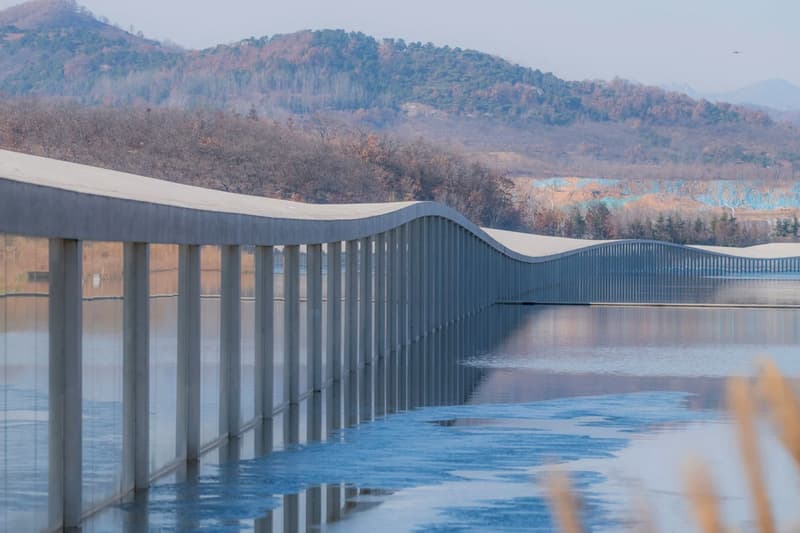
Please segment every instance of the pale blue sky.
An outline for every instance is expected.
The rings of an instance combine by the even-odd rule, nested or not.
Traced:
[[[396,37],[471,48],[496,54],[518,63],[552,72],[567,79],[610,78],[617,76],[653,84],[688,84],[702,91],[725,91],[764,79],[783,78],[800,85],[800,30],[800,2],[793,0],[521,0],[310,0],[271,1],[267,0],[82,0],[83,5],[125,28],[131,25],[153,38],[169,39],[192,49],[254,36],[270,35],[310,28],[340,28],[358,30],[379,37]],[[0,0],[0,7],[12,6],[19,0]]]

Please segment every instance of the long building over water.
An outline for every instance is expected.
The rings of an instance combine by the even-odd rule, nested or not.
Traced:
[[[283,416],[282,440],[323,439],[328,432],[432,401],[463,401],[467,379],[452,379],[442,353],[457,360],[469,351],[468,341],[482,311],[498,303],[609,304],[729,304],[731,292],[745,285],[800,274],[800,244],[775,244],[739,249],[682,246],[650,241],[588,241],[538,236],[480,228],[446,206],[431,202],[337,205],[314,205],[215,191],[0,150],[0,312],[5,400],[2,412],[5,462],[3,508],[35,527],[75,527],[96,510],[149,487],[152,480],[252,430],[262,454],[273,448],[273,418]],[[109,409],[119,433],[97,425],[89,409]],[[301,404],[309,408],[304,429],[297,414]],[[88,368],[115,368],[108,374],[92,374]],[[115,375],[106,391],[100,386],[107,375]],[[16,424],[30,415],[31,425]],[[752,300],[753,305],[777,304]]]

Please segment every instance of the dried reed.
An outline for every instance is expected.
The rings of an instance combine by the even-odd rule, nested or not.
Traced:
[[[698,525],[703,533],[723,533],[725,529],[721,516],[715,489],[708,470],[702,463],[696,462],[688,465],[685,477],[686,481],[687,497]]]
[[[794,459],[796,466],[800,469],[800,402],[791,389],[789,382],[781,374],[773,361],[765,361],[762,366],[758,381],[758,389],[759,396],[767,406],[773,426],[783,445]]]
[[[776,527],[772,516],[767,489],[763,477],[757,437],[756,422],[757,406],[763,405],[780,440],[800,469],[800,401],[787,380],[772,361],[766,361],[762,367],[755,386],[744,378],[730,378],[727,388],[727,406],[735,423],[742,459],[756,517],[757,529],[760,533],[774,533]],[[687,496],[697,523],[703,533],[722,533],[727,530],[723,522],[710,474],[703,464],[693,463],[687,471],[686,479]],[[574,495],[567,474],[561,473],[548,478],[547,489],[552,512],[562,532],[575,533],[582,530]],[[655,527],[647,513],[639,529],[654,531]]]
[[[564,473],[553,473],[548,476],[546,484],[551,510],[560,529],[564,533],[581,533],[582,531],[578,510],[577,500],[572,489],[568,475]]]

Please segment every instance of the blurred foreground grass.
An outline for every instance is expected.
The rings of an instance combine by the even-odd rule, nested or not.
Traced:
[[[774,362],[767,360],[762,365],[755,379],[729,378],[727,385],[727,407],[735,424],[741,460],[749,490],[750,503],[755,520],[753,530],[762,533],[772,533],[776,531],[800,531],[796,524],[779,529],[774,520],[760,458],[756,423],[758,416],[766,416],[781,443],[791,456],[800,474],[800,400],[785,377],[780,372]],[[719,499],[709,469],[701,463],[691,463],[686,466],[685,479],[686,494],[698,530],[704,533],[718,533],[740,531],[739,527],[727,525],[720,511]],[[562,533],[579,533],[583,531],[579,511],[580,502],[572,488],[567,473],[553,473],[546,479],[546,491],[554,521]],[[635,527],[637,531],[657,532],[658,528],[648,511],[642,511]]]

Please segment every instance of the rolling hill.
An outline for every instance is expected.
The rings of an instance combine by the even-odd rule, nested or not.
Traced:
[[[0,12],[0,91],[8,95],[69,96],[88,104],[140,104],[216,108],[296,113],[382,109],[399,112],[407,104],[419,104],[457,116],[489,118],[520,125],[640,120],[653,125],[767,124],[770,120],[766,114],[723,103],[714,104],[676,93],[623,81],[569,81],[480,52],[390,39],[379,41],[367,35],[336,30],[310,31],[247,40],[203,50],[180,50],[126,32],[101,21],[70,0],[35,0]]]
[[[335,129],[379,133],[409,144],[421,136],[489,166],[493,172],[512,177],[515,181],[564,177],[609,178],[616,180],[745,181],[766,195],[778,184],[791,184],[800,179],[800,130],[791,124],[771,119],[767,111],[691,97],[681,92],[640,85],[620,79],[570,81],[478,51],[391,39],[378,40],[364,34],[335,30],[306,31],[244,40],[200,50],[186,50],[127,32],[100,19],[70,0],[34,0],[0,12],[0,92],[7,101],[30,98],[47,101],[37,109],[48,110],[48,102],[65,100],[108,110],[161,108],[192,113],[217,110],[255,118],[289,120],[323,139]],[[27,141],[7,123],[0,133],[22,146],[35,146],[39,139],[22,120]],[[70,129],[54,128],[62,137],[41,149],[49,153],[70,153]],[[674,208],[663,195],[653,194],[650,209]],[[187,124],[185,131],[195,132],[188,124],[207,120],[169,114],[169,120]],[[190,165],[180,172],[188,180],[204,180]],[[266,193],[292,194],[290,186]],[[336,142],[325,144],[325,150],[342,149]],[[85,116],[73,109],[62,116]],[[138,168],[134,152],[127,164]],[[302,195],[313,198],[319,191],[307,190]],[[15,117],[24,104],[10,107]],[[42,126],[57,118],[38,118]],[[78,138],[74,146],[93,144]],[[612,197],[612,191],[599,191],[600,196]],[[335,198],[333,189],[320,197]],[[518,196],[530,194],[525,184]],[[247,165],[259,165],[256,155]],[[135,131],[124,137],[138,138]]]

